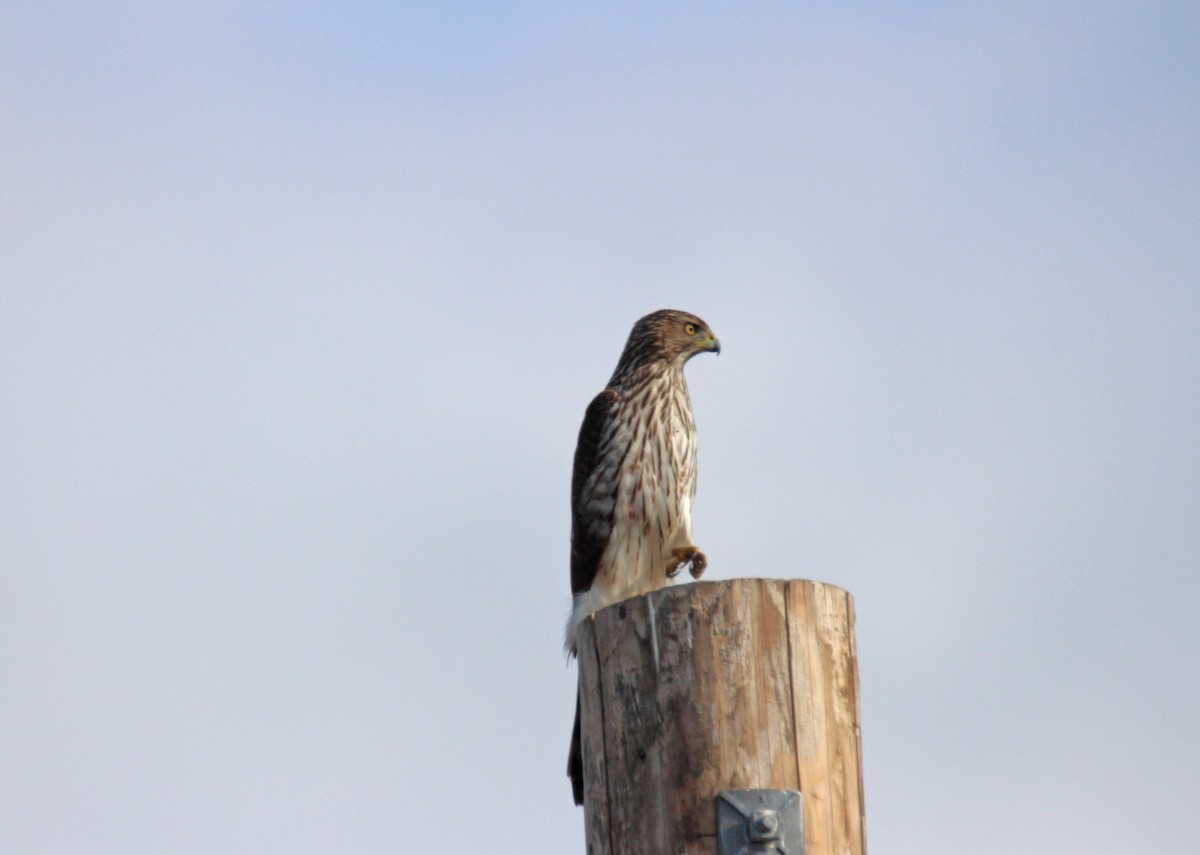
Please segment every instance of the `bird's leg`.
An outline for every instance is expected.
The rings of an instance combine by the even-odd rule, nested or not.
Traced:
[[[679,572],[683,565],[691,559],[692,547],[681,547],[673,550],[673,558],[667,563],[665,572],[666,578],[674,578]]]
[[[687,546],[673,550],[673,557],[666,566],[666,576],[673,579],[685,564],[689,564],[689,571],[693,578],[699,579],[707,566],[707,559],[704,553],[694,546]]]

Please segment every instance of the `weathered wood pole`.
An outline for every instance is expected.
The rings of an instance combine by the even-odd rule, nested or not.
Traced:
[[[675,586],[604,608],[581,626],[579,653],[585,793],[585,830],[588,855],[714,855],[718,851],[715,799],[721,790],[760,788],[796,790],[802,792],[806,855],[866,855],[858,681],[852,597],[839,587],[806,580],[739,579]]]

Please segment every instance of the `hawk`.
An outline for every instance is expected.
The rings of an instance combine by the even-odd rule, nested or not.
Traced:
[[[695,579],[701,577],[708,558],[694,545],[691,527],[691,509],[696,486],[696,432],[684,371],[685,362],[698,353],[720,351],[719,341],[702,319],[683,311],[659,310],[636,321],[610,381],[588,406],[576,446],[572,482],[571,586],[574,604],[566,628],[567,655],[574,655],[580,622],[602,607],[663,587],[686,565]],[[568,767],[576,805],[584,803],[578,699]]]

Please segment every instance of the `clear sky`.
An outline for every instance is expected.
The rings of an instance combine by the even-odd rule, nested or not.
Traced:
[[[0,20],[0,851],[7,853],[229,853],[583,852],[582,819],[563,776],[576,680],[560,650],[568,599],[568,481],[576,430],[637,316],[664,306],[697,312],[720,336],[724,350],[687,368],[702,446],[694,529],[714,577],[812,577],[850,589],[857,601],[868,833],[874,854],[1195,853],[1200,811],[1200,7],[1194,2],[417,4],[413,3],[8,3]]]

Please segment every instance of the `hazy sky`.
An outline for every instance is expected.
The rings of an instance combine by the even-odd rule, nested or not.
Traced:
[[[633,320],[660,306],[695,311],[719,334],[724,350],[687,368],[702,447],[694,529],[714,577],[811,577],[850,589],[857,602],[868,835],[873,854],[1195,853],[1200,813],[1200,6],[1193,2],[1005,3],[327,4],[6,3],[0,35],[0,853],[386,853],[432,851],[582,853],[582,819],[564,774],[576,679],[560,653],[568,597],[568,470],[582,411],[610,374]]]

